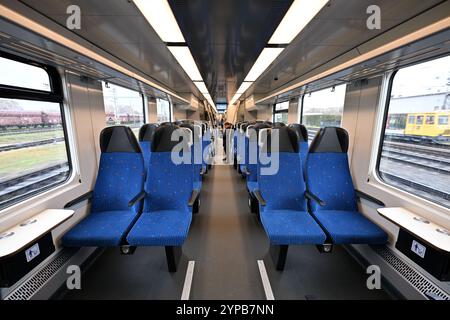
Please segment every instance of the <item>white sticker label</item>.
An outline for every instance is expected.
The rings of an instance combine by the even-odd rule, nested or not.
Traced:
[[[426,251],[426,247],[423,245],[414,240],[413,240],[411,248],[411,252],[412,251],[422,258],[426,257],[425,256]]]
[[[25,255],[26,255],[27,262],[29,262],[39,255],[40,253],[40,251],[38,243],[37,243],[25,251]]]

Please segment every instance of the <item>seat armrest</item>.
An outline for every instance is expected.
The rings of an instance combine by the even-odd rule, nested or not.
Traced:
[[[310,200],[313,201],[317,202],[322,207],[326,205],[325,201],[322,200],[314,194],[309,191],[305,191],[305,197]]]
[[[190,207],[194,206],[194,204],[197,199],[199,195],[199,191],[197,190],[193,190],[191,196],[189,200],[188,205]]]
[[[90,191],[73,200],[65,204],[64,209],[67,209],[76,205],[77,204],[82,202],[91,198],[93,194],[93,191]]]
[[[146,194],[146,192],[144,191],[142,191],[132,199],[129,201],[128,206],[128,207],[132,207],[133,206],[139,201],[140,201],[145,198]]]
[[[368,201],[372,202],[380,206],[381,207],[385,207],[385,204],[381,201],[376,198],[369,195],[368,194],[358,190],[355,190],[355,193],[358,198],[367,200]]]
[[[259,203],[260,205],[265,206],[266,206],[266,202],[261,193],[259,189],[257,189],[253,191],[253,194]]]

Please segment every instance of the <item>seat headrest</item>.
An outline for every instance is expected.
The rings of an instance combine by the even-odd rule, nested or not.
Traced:
[[[151,142],[153,141],[153,137],[155,132],[158,127],[158,124],[144,124],[141,128],[139,132],[139,141],[146,141]]]
[[[301,124],[291,124],[290,123],[289,128],[293,129],[296,133],[297,134],[298,142],[307,142],[308,140],[308,132],[305,126]]]
[[[141,153],[138,141],[130,128],[125,126],[111,126],[103,129],[100,134],[100,144],[101,152],[104,153],[122,152],[123,153]]]
[[[309,153],[347,153],[349,144],[349,138],[348,133],[345,129],[337,127],[326,127],[320,129],[310,146]]]
[[[261,152],[266,153],[272,152],[272,139],[278,135],[279,139],[279,143],[278,152],[289,153],[298,153],[299,151],[296,133],[291,129],[285,126],[285,127],[266,129],[261,129],[259,132],[259,143],[261,150]]]
[[[276,122],[272,124],[273,129],[274,128],[277,128],[286,127],[286,124],[282,122]]]
[[[247,129],[246,135],[249,139],[253,141],[257,141],[258,139],[258,135],[260,130],[265,129],[271,128],[271,126],[265,123],[257,123],[257,124],[249,126]],[[252,129],[254,130],[249,130]]]
[[[173,123],[170,122],[163,122],[159,124],[159,127],[164,126],[171,124]]]
[[[192,141],[192,131],[187,127],[182,128],[179,126],[171,124],[167,124],[167,125],[160,127],[155,131],[153,141],[152,148],[152,152],[172,152],[175,146],[182,142],[186,144],[185,146],[189,148]],[[172,136],[176,130],[179,130],[178,135],[178,140],[172,141]]]
[[[200,126],[187,123],[183,123],[178,126],[181,128],[185,128],[190,130],[191,132],[192,137],[193,138],[189,139],[197,142],[201,141],[201,132],[202,130]]]

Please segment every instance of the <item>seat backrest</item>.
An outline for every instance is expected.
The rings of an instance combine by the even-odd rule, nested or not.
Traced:
[[[194,181],[199,181],[202,179],[200,174],[202,166],[202,136],[201,131],[202,133],[202,127],[198,125],[194,125],[186,123],[180,125],[181,128],[185,128],[190,130],[191,139],[193,142],[190,149],[191,155],[192,166],[193,174]]]
[[[247,129],[248,143],[248,149],[247,151],[249,155],[248,157],[249,161],[247,165],[247,168],[250,173],[250,175],[246,177],[248,181],[257,181],[257,174],[259,158],[259,154],[258,135],[261,130],[270,128],[270,125],[263,123],[258,123],[253,126],[251,126]]]
[[[140,128],[139,135],[139,142],[142,152],[143,155],[145,168],[147,168],[150,162],[151,150],[154,134],[157,128],[158,128],[158,124],[145,124]]]
[[[128,207],[128,202],[143,190],[143,186],[145,178],[145,170],[143,156],[137,140],[131,129],[125,126],[115,126],[104,128],[100,134],[100,140],[101,154],[98,173],[93,193],[91,212],[118,211],[132,210]],[[134,208],[135,211],[139,210],[140,204],[136,204]]]
[[[319,207],[314,201],[311,206],[313,210],[337,210],[356,211],[357,209],[355,190],[350,172],[347,153],[349,142],[348,134],[345,129],[336,127],[327,127],[319,130],[310,147],[307,159],[306,170],[306,181],[308,189],[327,204],[323,207]]]
[[[261,144],[260,148],[260,163],[258,166],[258,182],[260,190],[267,204],[263,210],[298,210],[305,211],[306,209],[305,189],[306,190],[299,158],[298,153],[298,147],[296,135],[294,131],[287,127],[266,130],[262,130],[259,140]],[[273,174],[263,174],[262,169],[270,166],[270,164],[264,164],[263,157],[267,157],[269,154],[273,162],[278,160],[278,170]],[[279,137],[278,148],[274,148],[275,144],[271,141]]]
[[[166,125],[157,129],[154,135],[152,147],[152,153],[145,189],[147,195],[144,202],[144,212],[160,210],[188,210],[188,203],[193,187],[193,177],[191,159],[191,143],[189,135],[189,131],[176,125]],[[183,156],[186,158],[186,162],[182,161]]]
[[[299,152],[302,163],[303,172],[305,173],[306,171],[306,160],[308,153],[308,132],[305,126],[301,124],[290,124],[289,127],[295,131],[297,136],[299,148]]]

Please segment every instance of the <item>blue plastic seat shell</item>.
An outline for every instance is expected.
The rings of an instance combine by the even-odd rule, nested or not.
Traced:
[[[270,240],[271,244],[276,245],[291,245],[314,244],[323,244],[326,239],[326,235],[311,215],[304,211],[282,210],[268,210],[260,213],[261,221]]]
[[[382,229],[359,212],[355,211],[324,210],[315,212],[315,216],[330,235],[334,244],[385,244],[387,241],[387,234]]]

